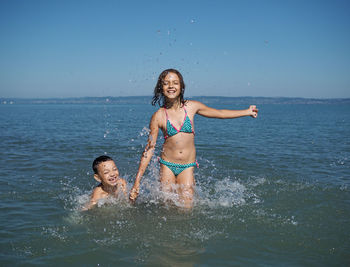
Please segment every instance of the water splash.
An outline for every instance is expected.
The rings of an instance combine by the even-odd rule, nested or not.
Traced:
[[[246,202],[245,198],[249,197],[245,186],[239,182],[227,177],[223,179],[210,182],[203,186],[196,188],[198,195],[197,203],[200,205],[205,205],[212,208],[219,207],[232,207],[242,205],[244,205]]]
[[[146,127],[143,127],[143,128],[139,134],[139,136],[142,136],[140,137],[144,136],[148,136],[150,132],[150,129]]]

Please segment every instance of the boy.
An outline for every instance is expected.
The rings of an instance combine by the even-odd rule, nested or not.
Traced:
[[[94,173],[94,179],[100,183],[93,191],[89,203],[84,207],[84,211],[90,209],[97,204],[100,199],[106,198],[110,196],[117,197],[122,193],[126,198],[127,194],[127,190],[126,192],[127,185],[126,181],[122,178],[119,177],[119,172],[117,167],[115,163],[111,157],[103,155],[104,156],[97,157],[93,162],[92,166]]]

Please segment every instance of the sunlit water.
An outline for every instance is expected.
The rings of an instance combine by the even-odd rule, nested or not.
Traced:
[[[87,212],[80,211],[96,183],[92,176],[91,163],[95,157],[106,153],[114,158],[121,174],[131,187],[146,140],[149,118],[155,109],[149,104],[135,104],[131,102],[123,104],[82,105],[0,105],[1,140],[0,213],[0,266],[22,265],[69,266],[123,266],[136,265],[159,266],[206,266],[259,265],[348,266],[350,262],[350,173],[349,165],[350,147],[350,105],[260,105],[259,119],[243,118],[232,120],[218,120],[195,117],[197,155],[200,168],[195,170],[196,184],[196,198],[194,208],[188,212],[174,202],[164,202],[164,196],[159,192],[157,159],[163,139],[159,137],[156,154],[144,176],[138,201],[133,206],[123,199],[111,199],[99,203],[99,207]],[[243,108],[249,105],[220,105],[209,100],[206,104],[220,108]]]

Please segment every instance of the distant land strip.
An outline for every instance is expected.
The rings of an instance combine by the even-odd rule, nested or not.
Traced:
[[[199,96],[195,97],[190,97],[186,99],[192,100],[191,99],[200,101],[204,103],[241,104],[257,104],[255,105],[264,104],[350,104],[350,98],[327,98],[329,99],[321,98],[304,98],[282,97],[233,97],[211,96]],[[85,97],[63,98],[0,98],[0,105],[23,104],[147,104],[151,102],[153,96],[140,96],[118,97],[105,96],[107,97]]]

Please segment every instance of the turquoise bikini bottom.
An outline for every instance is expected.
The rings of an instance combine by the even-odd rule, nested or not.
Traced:
[[[159,162],[164,165],[168,167],[174,174],[176,176],[180,174],[181,172],[190,167],[197,166],[198,168],[198,164],[197,161],[192,163],[184,164],[179,164],[166,161],[160,158],[159,157]]]

